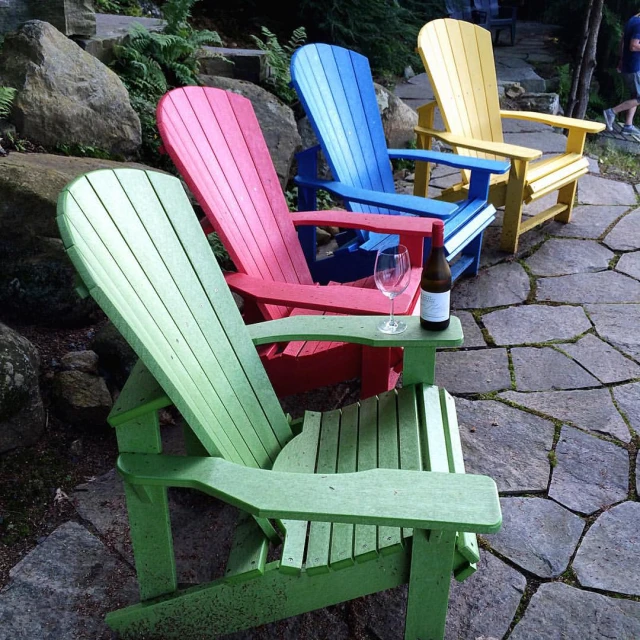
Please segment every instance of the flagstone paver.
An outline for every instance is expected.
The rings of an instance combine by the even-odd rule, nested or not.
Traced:
[[[180,536],[173,541],[179,582],[187,584],[196,584],[212,580],[223,574],[231,543],[231,537],[238,513],[236,508],[201,494],[174,489],[168,493],[173,523],[180,531]],[[132,564],[133,558],[128,531],[128,523],[122,481],[112,470],[93,481],[78,486],[70,497],[81,517],[92,524],[105,539],[112,540],[115,548]],[[216,530],[215,545],[211,535],[205,533]],[[203,557],[209,558],[206,563],[201,562]]]
[[[527,582],[522,574],[488,552],[481,554],[477,572],[461,584],[452,578],[445,634],[445,640],[475,640],[479,638],[502,637],[507,630],[521,600]],[[402,637],[402,627],[406,604],[407,587],[401,587],[393,590],[372,595],[351,604],[351,617],[362,619],[370,633],[369,637],[379,640],[397,640]],[[334,640],[335,636],[329,633],[323,637],[327,640]]]
[[[452,309],[484,308],[501,306],[520,303],[527,299],[530,289],[529,278],[522,266],[515,262],[496,265],[480,272],[477,277],[469,279],[460,279],[452,291],[451,296]]]
[[[632,251],[640,249],[640,209],[636,209],[623,217],[606,236],[603,241],[610,249],[621,251]]]
[[[628,211],[629,207],[625,205],[621,206],[617,205],[591,205],[589,206],[579,205],[574,207],[572,218],[570,223],[566,224],[553,221],[546,228],[551,235],[558,236],[576,238],[588,238],[595,239],[600,237],[614,222]]]
[[[637,329],[640,325],[640,304],[587,304],[585,309],[594,325],[599,336],[636,360],[640,362],[640,333]],[[640,297],[636,300],[640,301]]]
[[[536,300],[543,302],[584,303],[629,303],[640,300],[640,282],[634,279],[614,271],[603,271],[598,273],[584,274],[577,274],[555,277],[539,278],[537,287]]]
[[[631,438],[628,428],[613,403],[608,389],[521,393],[511,391],[500,393],[499,397],[557,419],[570,422],[583,429],[606,435],[611,435],[624,442],[629,442]]]
[[[535,131],[535,148],[532,142],[531,137],[523,133],[508,133],[504,136],[507,143],[518,145],[518,146],[531,147],[541,150],[545,153],[561,153],[566,150],[567,140],[563,134],[553,133],[547,126],[546,130]]]
[[[629,501],[615,506],[601,514],[585,535],[573,562],[573,568],[582,586],[636,596],[640,595],[640,535],[638,529],[640,518],[640,503]]]
[[[624,356],[610,345],[592,334],[587,334],[573,344],[561,344],[556,346],[573,358],[603,383],[607,384],[621,382],[640,377],[640,366],[632,360]]]
[[[481,269],[480,274],[484,273],[484,268],[499,265],[504,263],[505,259],[510,260],[512,256],[504,252],[500,247],[500,241],[502,229],[502,223],[500,222],[485,229],[480,263]],[[523,254],[531,250],[547,238],[545,225],[541,225],[520,236],[519,241],[519,253]],[[502,220],[502,211],[498,210],[498,219]],[[498,288],[501,286],[498,282],[494,287]],[[458,285],[462,281],[457,281],[456,289]]]
[[[436,362],[436,384],[445,388],[452,394],[463,394],[484,393],[511,388],[511,377],[506,349],[486,349],[479,351],[456,351],[438,352]]]
[[[581,590],[559,582],[541,584],[532,598],[522,620],[518,623],[510,636],[510,640],[613,640],[635,640],[640,637],[640,603]]]
[[[459,310],[455,314],[459,319],[461,323],[464,335],[464,348],[482,347],[486,347],[486,342],[480,328],[471,313],[467,311]]]
[[[550,466],[548,455],[552,447],[555,429],[553,422],[495,401],[472,401],[457,397],[456,405],[467,473],[489,474],[496,482],[500,492],[545,492],[549,482]]]
[[[584,528],[585,524],[583,520],[555,502],[541,498],[510,497],[500,499],[503,518],[502,528],[497,534],[482,536],[492,549],[527,571],[541,578],[557,577],[565,571],[574,552]]]
[[[619,408],[627,418],[631,427],[636,433],[640,433],[640,382],[630,383],[631,384],[621,385],[613,388],[613,396]]]
[[[620,272],[640,280],[640,251],[623,254],[617,263],[615,269]]]
[[[100,540],[77,522],[67,522],[60,526],[11,569],[9,585],[0,592],[0,639],[5,640],[57,640],[67,638],[89,638],[97,640],[108,640],[113,636],[104,621],[104,614],[119,605],[136,602],[137,586],[132,569],[112,554]]]
[[[621,501],[627,498],[629,490],[629,455],[626,449],[568,426],[563,426],[555,449],[556,464],[552,471],[552,478],[549,488],[548,496],[575,512],[587,515]]]
[[[477,573],[461,583],[452,580],[445,640],[476,640],[484,636],[501,638],[506,632],[518,607],[526,585],[526,580],[519,572],[488,552],[484,552],[481,556]],[[400,636],[396,635],[394,640]]]
[[[554,306],[538,304],[512,307],[482,315],[482,321],[494,341],[498,345],[512,345],[540,343],[555,340],[565,340],[573,338],[592,328],[590,321],[582,308],[578,306]]]
[[[599,386],[599,381],[577,363],[561,353],[550,347],[536,348],[528,347],[511,348],[511,355],[514,369],[516,389],[520,391],[543,391],[557,389],[573,389]]]
[[[587,174],[580,179],[578,183],[578,189],[577,200],[579,204],[598,205],[626,205],[630,207],[637,205],[637,196],[632,186],[626,183],[610,180],[600,177]]]
[[[614,253],[595,241],[571,239],[550,239],[541,246],[532,256],[527,259],[526,263],[533,274],[537,276],[557,276],[578,273],[585,273],[601,271],[608,268],[610,260],[614,257]]]

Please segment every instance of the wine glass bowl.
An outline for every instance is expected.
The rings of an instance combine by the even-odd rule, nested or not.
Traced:
[[[374,277],[377,288],[391,300],[390,315],[377,326],[380,331],[389,334],[395,334],[403,332],[406,328],[406,323],[396,320],[393,312],[394,298],[403,293],[409,284],[410,276],[410,263],[408,249],[403,245],[395,245],[378,251],[376,258],[374,270]]]

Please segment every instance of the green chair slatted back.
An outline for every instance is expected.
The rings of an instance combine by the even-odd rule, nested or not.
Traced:
[[[280,450],[292,436],[290,428],[229,290],[219,269],[211,269],[212,259],[211,250],[184,190],[176,188],[177,178],[157,172],[128,169],[94,171],[80,177],[65,188],[58,200],[58,222],[67,252],[91,294],[111,318],[177,407],[209,454],[251,467],[270,468]]]

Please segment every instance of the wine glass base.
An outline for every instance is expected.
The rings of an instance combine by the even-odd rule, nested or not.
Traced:
[[[378,324],[378,330],[386,334],[397,334],[401,333],[405,331],[407,327],[406,323],[401,321],[393,321],[393,322],[388,319]]]

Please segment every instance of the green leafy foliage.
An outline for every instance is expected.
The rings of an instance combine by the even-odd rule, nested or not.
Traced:
[[[339,204],[330,193],[322,189],[318,189],[316,196],[318,210],[332,210],[337,208]],[[291,211],[297,211],[298,207],[297,205],[298,197],[298,186],[289,189],[284,192],[287,204]]]
[[[95,0],[95,10],[100,13],[119,14],[133,16],[142,16],[142,10],[137,0]]]
[[[155,118],[155,109],[158,101],[169,89],[179,86],[199,84],[197,76],[199,68],[198,53],[204,45],[221,45],[218,33],[207,30],[196,31],[188,22],[192,7],[197,0],[167,0],[163,7],[163,13],[167,24],[162,32],[151,31],[134,22],[124,43],[114,47],[114,61],[112,65],[129,91],[132,105],[140,117],[143,137],[143,155],[152,158],[157,158],[159,142]]]
[[[272,92],[288,105],[294,104],[297,100],[297,95],[295,91],[289,84],[291,80],[290,71],[290,60],[295,50],[303,45],[306,39],[306,32],[303,27],[299,27],[294,30],[291,37],[287,43],[282,46],[279,42],[277,36],[264,26],[260,29],[264,40],[255,35],[251,36],[260,50],[265,50],[270,74],[265,83]]]
[[[444,16],[445,12],[443,0],[323,0],[281,0],[276,3],[257,2],[257,0],[234,0],[233,3],[203,3],[197,10],[216,24],[224,24],[239,32],[243,26],[246,33],[257,33],[260,24],[267,26],[282,42],[292,30],[300,25],[305,29],[308,42],[322,42],[346,47],[360,52],[369,59],[374,76],[389,72],[397,77],[408,63],[416,69],[421,68],[421,62],[415,51],[418,31],[427,21]]]
[[[15,88],[0,86],[0,118],[5,118],[9,116],[13,102],[14,102],[17,92]]]
[[[100,148],[92,145],[76,144],[66,144],[58,144],[55,148],[56,152],[64,155],[76,157],[85,157],[116,160],[120,160],[123,158],[119,158]]]
[[[622,76],[617,71],[620,48],[620,41],[626,21],[639,10],[635,0],[612,0],[605,3],[599,32],[595,67],[588,108],[587,117],[594,118],[602,120],[601,109],[618,104],[629,97]],[[544,15],[545,22],[559,25],[562,29],[559,37],[564,47],[575,56],[581,43],[584,16],[587,9],[588,0],[555,0],[547,3]],[[570,67],[569,72],[569,81],[574,70]],[[561,104],[567,104],[563,100],[561,87]],[[561,71],[561,83],[564,78]]]

